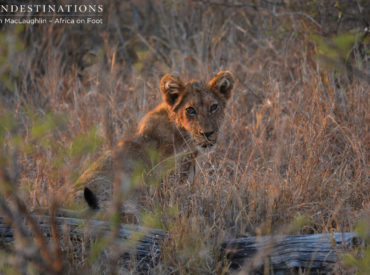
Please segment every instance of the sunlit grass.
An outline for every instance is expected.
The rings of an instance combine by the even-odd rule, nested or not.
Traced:
[[[16,190],[29,207],[50,206],[57,200],[62,207],[65,194],[73,191],[73,181],[92,161],[122,138],[130,137],[143,115],[161,101],[159,79],[164,73],[176,71],[186,79],[197,78],[208,80],[213,73],[221,69],[231,70],[236,78],[236,86],[227,113],[217,150],[198,159],[198,173],[193,184],[179,184],[177,177],[168,177],[159,185],[150,185],[143,201],[143,225],[165,229],[173,236],[166,244],[158,271],[164,273],[194,274],[221,273],[226,269],[216,261],[219,243],[229,238],[251,234],[290,234],[353,231],[355,223],[369,217],[370,187],[368,175],[369,119],[368,80],[356,72],[365,69],[368,42],[359,40],[362,32],[350,32],[337,37],[312,36],[317,26],[308,19],[287,16],[274,17],[269,7],[256,11],[252,8],[225,8],[188,1],[188,5],[175,1],[153,1],[151,10],[135,2],[134,6],[123,4],[116,8],[122,15],[110,10],[102,29],[80,28],[73,26],[56,26],[48,32],[33,28],[25,30],[2,29],[0,35],[11,35],[13,40],[1,40],[0,51],[3,55],[0,61],[0,139],[2,143],[0,163],[7,168],[15,157],[19,174]],[[139,26],[133,26],[133,15],[138,9],[145,18]],[[94,259],[107,243],[99,243],[89,259]],[[68,267],[76,270],[88,264],[82,261]],[[9,44],[15,39],[18,46],[10,53]],[[299,7],[312,16],[310,7]],[[323,65],[316,63],[318,56]]]

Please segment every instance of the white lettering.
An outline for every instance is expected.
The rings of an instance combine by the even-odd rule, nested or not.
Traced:
[[[42,18],[23,19],[19,19],[5,18],[4,23],[7,24],[40,24],[44,24],[48,21],[46,19]],[[2,18],[1,20],[1,24],[3,22]]]
[[[87,6],[85,5],[80,5],[79,8],[79,12],[84,13],[87,11]]]
[[[0,4],[0,13],[41,13],[39,12],[48,13],[100,13],[104,12],[104,5],[101,4],[97,5],[89,5],[83,4],[79,5],[75,4],[74,5],[70,4],[57,4],[59,5],[51,4]]]
[[[76,21],[72,18],[56,18],[54,21],[55,24],[74,24],[75,22]]]
[[[0,5],[0,12],[8,12],[8,5]]]
[[[55,5],[53,6],[54,5],[49,5],[49,10],[47,11],[55,13],[56,9],[55,11]]]
[[[87,23],[94,24],[103,24],[103,20],[102,18],[98,19],[92,18],[87,18]]]
[[[17,5],[11,5],[11,12],[13,13],[18,12],[19,8]]]

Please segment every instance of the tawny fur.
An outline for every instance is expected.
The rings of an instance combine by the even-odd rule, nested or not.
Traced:
[[[76,185],[77,194],[73,197],[75,201],[83,200],[82,190],[86,187],[90,189],[98,199],[100,207],[104,209],[111,205],[114,182],[116,186],[114,192],[127,192],[148,180],[158,179],[170,170],[174,163],[181,164],[179,169],[183,182],[193,169],[194,161],[197,155],[213,148],[216,143],[219,130],[224,117],[226,104],[231,95],[234,83],[232,74],[228,71],[221,71],[211,80],[207,83],[202,81],[190,81],[185,83],[178,77],[167,73],[161,80],[160,88],[163,98],[163,102],[146,114],[140,123],[137,131],[131,139],[120,141],[113,150],[105,153],[77,180]]]

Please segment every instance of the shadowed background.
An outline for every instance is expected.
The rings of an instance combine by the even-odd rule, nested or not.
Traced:
[[[120,139],[131,135],[143,115],[161,101],[159,82],[161,76],[169,72],[178,72],[184,80],[209,78],[223,68],[233,72],[236,82],[217,150],[199,162],[199,172],[193,185],[178,185],[175,179],[167,179],[159,186],[154,186],[148,194],[143,215],[143,225],[166,229],[179,238],[167,243],[159,271],[166,273],[206,273],[221,272],[214,258],[214,249],[224,239],[247,234],[306,233],[353,231],[356,223],[369,218],[370,204],[370,188],[368,171],[369,147],[369,21],[369,4],[365,1],[169,1],[104,1],[103,25],[86,24],[6,25],[0,26],[0,131],[2,176],[2,196],[10,200],[14,192],[28,207],[61,205],[79,174],[105,150],[110,148]],[[76,263],[69,259],[70,270],[89,266],[85,257]]]

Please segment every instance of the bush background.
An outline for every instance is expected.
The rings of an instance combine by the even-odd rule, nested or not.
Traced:
[[[369,159],[369,1],[251,1],[133,0],[104,2],[103,25],[0,25],[0,123],[2,196],[4,205],[12,205],[15,196],[30,209],[38,206],[59,207],[73,188],[74,179],[102,152],[112,147],[121,138],[129,137],[143,115],[161,101],[158,82],[163,74],[176,71],[185,79],[209,79],[220,70],[227,69],[233,72],[236,83],[217,150],[199,161],[199,172],[193,185],[180,185],[168,179],[149,192],[144,206],[143,225],[168,229],[176,238],[166,245],[161,265],[155,271],[165,273],[222,273],[213,253],[224,239],[249,234],[302,234],[353,230],[358,221],[369,219],[370,208]],[[57,259],[66,262],[64,272],[76,270],[96,270],[103,267],[88,261],[87,257],[71,260],[73,252]],[[16,251],[0,260],[3,270],[20,271],[19,256]],[[27,261],[27,272],[38,272],[37,260]],[[12,209],[14,217],[24,214],[16,202]]]

